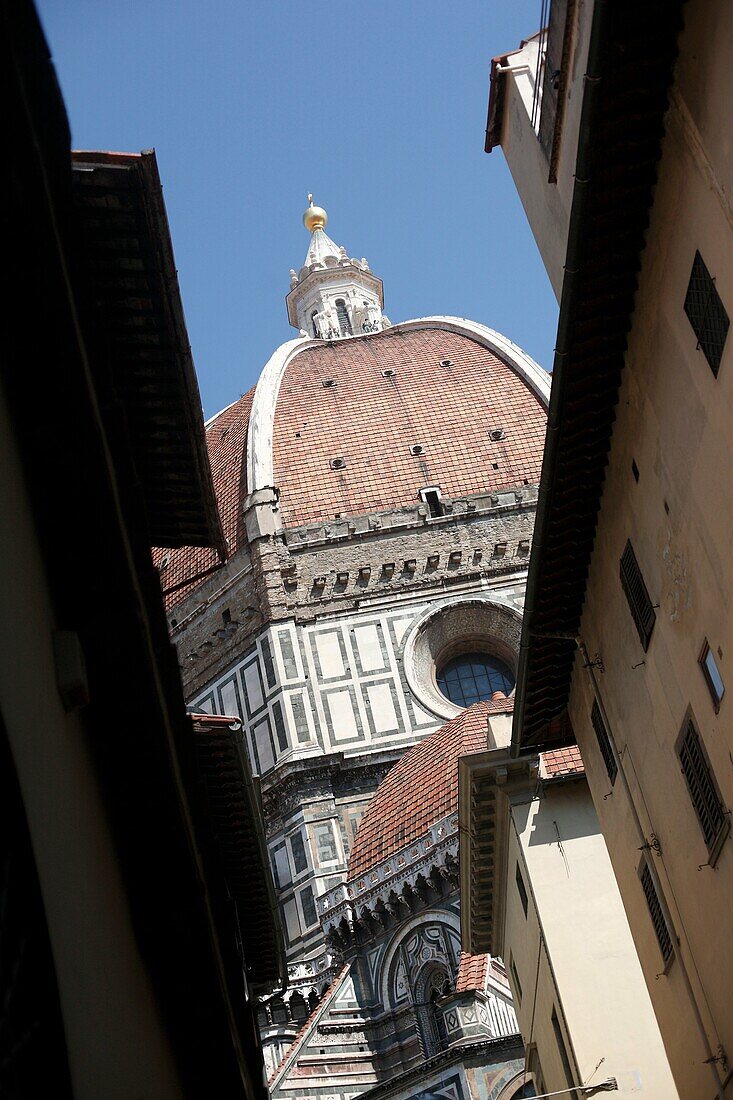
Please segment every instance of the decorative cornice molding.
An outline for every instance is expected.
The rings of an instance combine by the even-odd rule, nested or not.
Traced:
[[[420,878],[429,883],[434,872],[451,882],[456,876],[459,846],[458,814],[454,813],[434,824],[422,837],[374,866],[368,873],[356,879],[339,884],[318,900],[318,910],[322,930],[325,936],[338,936],[344,921],[349,931],[353,931],[366,914],[380,922],[382,913],[391,911],[393,894],[401,903],[406,903],[406,894],[420,899],[421,887]],[[432,898],[424,901],[424,905],[432,904]]]

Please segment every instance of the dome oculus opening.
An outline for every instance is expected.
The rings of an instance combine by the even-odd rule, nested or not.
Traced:
[[[515,677],[507,664],[495,656],[484,653],[468,653],[454,657],[442,666],[437,675],[438,686],[445,697],[457,706],[467,707],[477,702],[490,699],[496,691],[508,696],[515,686]]]

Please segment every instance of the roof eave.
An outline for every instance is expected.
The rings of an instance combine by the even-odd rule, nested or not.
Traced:
[[[85,231],[84,263],[92,313],[102,310],[100,330],[105,323],[116,331],[111,358],[118,370],[118,394],[128,416],[128,437],[145,497],[152,544],[168,548],[196,545],[216,548],[221,560],[226,560],[227,549],[219,517],[206,443],[200,395],[187,332],[161,181],[154,150],[139,154],[81,151],[72,152],[72,164],[78,174],[97,169],[124,178],[129,172],[139,181],[125,192],[140,220],[141,234],[129,233],[126,248],[137,248],[143,275],[152,289],[153,306],[134,306],[136,291],[128,289],[130,270],[122,266],[118,250],[122,230],[115,230],[113,209],[102,208],[106,220],[103,224],[99,206],[86,207],[87,188],[81,175],[76,189],[78,216]],[[153,325],[158,354],[167,360],[166,376],[153,378],[144,333],[151,331],[141,325]],[[158,456],[153,455],[148,432],[133,430],[145,405],[149,416],[157,416]],[[108,247],[104,250],[105,278],[96,277],[100,243]],[[152,393],[135,398],[135,386],[141,395],[152,387]],[[140,318],[130,318],[136,307],[141,311]]]
[[[639,268],[660,153],[664,114],[676,55],[682,3],[657,0],[642,10],[636,5],[615,6],[596,0],[587,67],[548,422],[521,639],[512,743],[513,753],[571,744],[574,738],[567,716],[567,702],[589,566]],[[624,127],[618,125],[633,95],[637,110]],[[650,52],[645,31],[654,36],[654,50]],[[579,450],[587,457],[582,463],[575,458]],[[608,130],[609,140],[598,140]]]
[[[505,912],[510,808],[509,794],[519,790],[534,789],[538,773],[538,758],[533,753],[514,759],[503,749],[494,749],[459,758],[459,793],[461,929],[462,950],[477,954],[486,953],[500,957],[504,950],[504,916]]]

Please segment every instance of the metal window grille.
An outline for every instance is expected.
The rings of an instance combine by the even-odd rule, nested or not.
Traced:
[[[627,541],[623,554],[620,560],[620,578],[644,651],[648,649],[656,618],[654,609],[630,541]]]
[[[598,702],[594,700],[591,715],[591,720],[596,736],[599,747],[607,772],[610,782],[613,784],[617,775],[618,767],[611,742]]]
[[[678,752],[691,800],[700,824],[708,851],[712,850],[725,823],[725,813],[699,736],[692,720],[688,719],[684,735],[679,745]]]
[[[528,911],[528,896],[519,865],[517,862],[515,878],[522,905],[523,910],[526,918]]]
[[[709,272],[699,252],[696,251],[684,304],[684,309],[698,341],[698,345],[703,352],[715,376],[717,377],[730,322],[728,315],[715,285],[715,281]]]
[[[669,962],[674,953],[672,938],[670,934],[654,879],[648,864],[645,860],[640,876],[641,883],[660,949],[665,965]]]

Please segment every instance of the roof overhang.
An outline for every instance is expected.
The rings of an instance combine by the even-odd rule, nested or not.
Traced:
[[[461,933],[462,949],[473,954],[502,955],[506,893],[507,855],[510,814],[510,796],[523,791],[533,792],[537,785],[539,761],[535,754],[513,759],[503,748],[459,758],[459,796]]]
[[[558,747],[575,740],[566,714],[569,690],[624,357],[664,130],[664,121],[682,17],[682,0],[653,0],[647,5],[595,2],[583,101],[545,450],[527,588],[516,694],[512,751]]]
[[[169,548],[190,545],[216,548],[222,560],[227,557],[210,470],[199,390],[189,344],[171,240],[155,153],[130,154],[86,151],[72,153],[74,198],[80,239],[79,266],[87,294],[88,327],[98,361],[108,363],[113,387],[119,402],[144,499],[152,545]]]
[[[238,924],[248,981],[254,992],[262,993],[287,984],[287,970],[280,914],[270,872],[259,793],[252,776],[244,745],[241,719],[232,717],[204,714],[191,714],[199,770],[206,789],[207,823],[213,837],[217,860],[231,897],[237,907]]]

